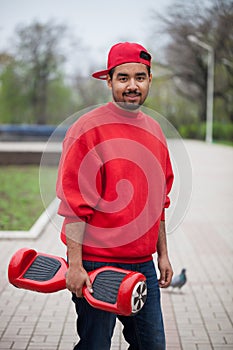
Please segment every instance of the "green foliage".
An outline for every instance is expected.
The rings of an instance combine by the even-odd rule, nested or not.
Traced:
[[[49,123],[54,124],[58,124],[66,118],[74,113],[78,108],[78,104],[74,97],[73,89],[69,86],[65,84],[65,79],[62,75],[51,82],[48,87],[48,94],[47,109],[48,119]]]
[[[194,102],[189,100],[183,96],[178,93],[175,84],[174,79],[172,79],[171,72],[166,68],[161,65],[155,65],[154,67],[155,75],[153,81],[150,93],[146,101],[145,106],[151,108],[159,113],[171,122],[176,129],[181,125],[189,123],[194,123],[198,122],[197,113],[198,115],[198,107]]]
[[[223,140],[231,142],[233,142],[233,123],[226,123],[214,122],[213,127],[213,136],[214,140]]]
[[[85,107],[102,103],[108,100],[108,90],[104,87],[100,89],[101,83],[90,78],[91,73],[87,78],[79,75],[74,76],[72,80],[68,80],[63,71],[63,63],[66,59],[61,48],[62,43],[65,39],[65,35],[68,29],[67,27],[50,22],[46,23],[34,22],[27,26],[21,26],[17,28],[15,35],[15,53],[13,58],[5,53],[0,53],[0,119],[2,123],[18,123],[51,124],[58,124],[69,116]],[[6,60],[5,57],[11,57]],[[2,56],[5,60],[1,60]]]
[[[204,140],[205,138],[206,124],[204,123],[190,123],[192,124],[180,125],[178,129],[178,130],[180,134],[183,138],[196,139]],[[213,125],[213,140],[216,141],[226,141],[232,144],[233,140],[233,124],[228,122],[229,123],[214,122]]]
[[[18,123],[23,122],[29,118],[27,117],[31,114],[27,107],[27,96],[24,88],[23,87],[22,80],[19,71],[20,66],[17,65],[15,61],[7,65],[0,76],[1,81],[0,98],[0,120],[4,123]],[[23,115],[25,117],[21,119]]]
[[[178,130],[180,134],[183,138],[193,139],[197,139],[204,140],[205,136],[205,124],[203,123],[198,123],[200,124],[194,123],[189,123],[191,124],[181,125],[179,126]]]
[[[0,120],[4,123],[22,123],[49,124],[59,122],[69,115],[73,113],[77,108],[73,100],[73,93],[72,88],[67,82],[64,75],[61,74],[63,67],[64,57],[62,54],[61,44],[64,39],[67,27],[50,22],[43,24],[38,22],[34,22],[27,26],[18,27],[15,34],[15,53],[13,58],[6,54],[0,54]],[[1,57],[10,57],[10,59],[1,61]]]
[[[66,29],[64,26],[53,24],[55,23],[49,21],[48,23],[43,24],[38,22],[34,22],[27,26],[19,26],[16,32],[17,62],[22,62],[26,68],[22,75],[23,87],[27,87],[27,94],[28,102],[33,112],[37,124],[46,124],[48,116],[47,113],[48,105],[48,90],[50,82],[57,78],[58,74],[59,68],[64,60],[64,58],[60,51],[60,41]]]
[[[31,102],[31,96],[32,94],[31,85],[27,83],[26,74],[27,76],[27,66],[19,62],[14,62],[5,66],[0,77],[1,82],[0,89],[0,119],[2,123],[16,124],[20,123],[37,124],[39,121],[36,115]],[[45,122],[49,124],[55,124],[60,122],[73,113],[78,108],[74,101],[72,88],[65,83],[65,77],[61,74],[57,73],[57,77],[48,82],[47,88],[46,107],[46,114],[47,116]]]

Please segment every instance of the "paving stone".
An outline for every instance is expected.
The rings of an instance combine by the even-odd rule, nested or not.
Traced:
[[[21,341],[17,340],[19,341],[15,341],[12,347],[13,350],[25,350],[27,348],[28,342],[29,341]]]
[[[9,349],[11,349],[13,345],[13,341],[11,340],[12,341],[8,340],[10,341],[4,341],[4,340],[0,342],[0,349],[4,350]]]
[[[197,343],[196,345],[198,350],[212,350],[213,349],[211,345],[207,344]]]

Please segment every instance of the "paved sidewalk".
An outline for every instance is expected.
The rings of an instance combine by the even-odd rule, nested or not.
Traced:
[[[193,186],[192,201],[185,219],[175,232],[168,235],[168,246],[175,274],[179,273],[184,266],[187,270],[188,281],[181,291],[169,289],[162,291],[162,302],[163,308],[168,350],[207,350],[212,349],[216,350],[233,349],[233,225],[232,208],[233,188],[232,184],[233,174],[233,149],[229,147],[210,145],[200,142],[187,141],[185,145],[190,155],[193,169]],[[48,295],[17,289],[10,285],[7,280],[7,268],[10,258],[15,251],[22,247],[31,247],[44,252],[65,256],[65,247],[59,242],[58,233],[61,222],[57,215],[37,240],[0,240],[0,349],[29,350],[70,350],[77,340],[75,329],[75,315],[69,292],[63,291]],[[122,337],[121,327],[118,322],[113,339],[111,350],[127,350],[127,345]]]

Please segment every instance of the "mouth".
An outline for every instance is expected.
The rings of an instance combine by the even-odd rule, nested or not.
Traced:
[[[122,95],[127,98],[128,101],[134,102],[134,101],[138,100],[138,99],[141,95],[141,93],[135,92],[127,92]]]

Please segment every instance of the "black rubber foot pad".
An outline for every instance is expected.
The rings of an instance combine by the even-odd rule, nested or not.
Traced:
[[[53,258],[44,256],[38,256],[33,262],[30,266],[26,272],[23,277],[27,279],[38,281],[47,281],[53,278],[61,266],[61,263],[57,260]]]
[[[124,273],[113,271],[105,271],[98,274],[95,279],[92,286],[93,286],[93,292],[94,290],[93,296],[95,299],[106,302],[111,304],[115,304],[117,300],[118,291],[121,283],[126,274]]]

